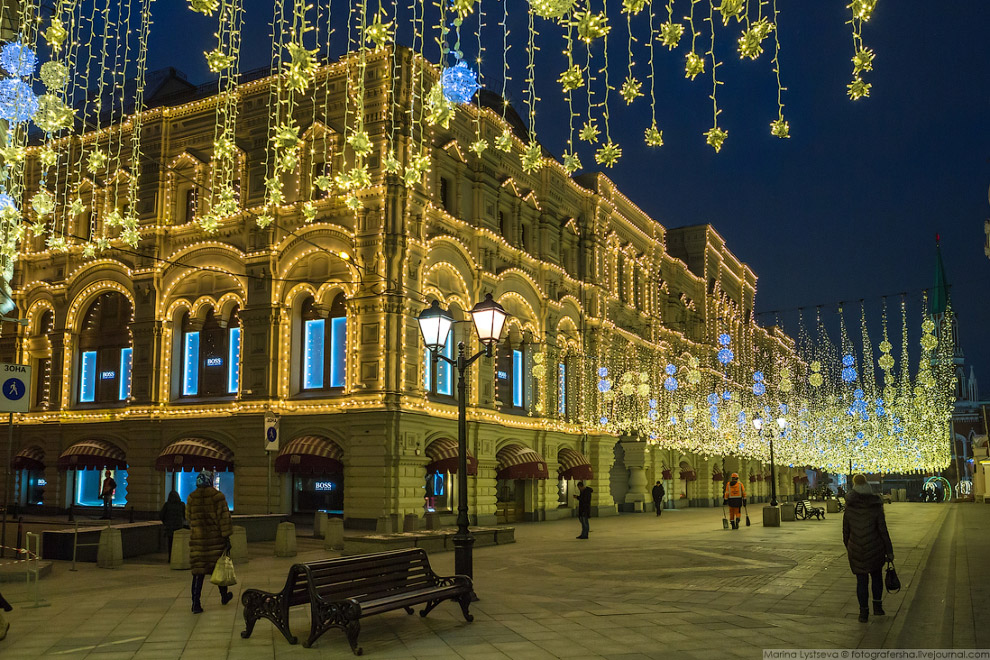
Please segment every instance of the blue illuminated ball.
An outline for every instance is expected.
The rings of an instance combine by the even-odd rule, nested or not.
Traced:
[[[665,368],[665,373],[669,376],[674,376],[676,373],[677,369],[675,365],[671,364],[667,364]]]
[[[603,427],[604,426],[608,424],[608,418],[604,416],[600,418],[600,423]]]
[[[0,65],[13,76],[18,77],[25,77],[33,74],[37,65],[37,57],[33,50],[19,41],[6,43],[0,50]]]
[[[598,388],[601,393],[605,393],[611,389],[611,385],[608,381],[603,379],[598,382]]]
[[[863,399],[863,398],[865,394],[863,390],[859,388],[857,388],[853,393],[855,398],[858,399]]]
[[[734,358],[734,354],[732,350],[727,348],[724,348],[719,351],[717,356],[720,363],[726,365],[731,362]]]
[[[731,336],[725,333],[721,333],[718,338],[718,341],[721,346],[728,346],[731,341]]]
[[[602,367],[598,369],[598,374],[600,378],[605,378],[608,374],[608,370],[606,367]]]
[[[765,385],[761,382],[755,382],[752,389],[754,395],[759,396],[763,395],[765,393],[766,389]]]
[[[658,412],[655,410],[650,410],[648,413],[648,417],[651,421],[655,421],[656,420],[658,416]]]
[[[15,123],[25,122],[31,119],[38,110],[38,100],[30,85],[16,78],[0,79],[0,118]]]
[[[753,375],[753,380],[756,382],[763,382],[764,380],[764,374],[760,371],[756,371]]]
[[[461,104],[469,103],[480,87],[477,81],[477,74],[462,60],[442,72],[441,81],[444,97],[451,102]]]
[[[657,407],[657,400],[655,399],[650,399],[648,403],[650,409],[651,408],[652,409]]]
[[[731,392],[729,391],[724,391],[722,395],[722,399],[726,401],[732,400],[731,399]]]
[[[719,400],[719,395],[715,393],[712,393],[707,396],[707,400],[708,404],[713,406],[718,404]]]
[[[842,365],[845,367],[850,367],[855,364],[855,360],[853,356],[849,354],[845,354],[842,359]]]
[[[678,383],[677,379],[672,376],[668,376],[664,382],[664,386],[667,391],[675,391],[678,387]]]
[[[854,367],[848,366],[843,368],[841,373],[843,381],[847,383],[850,383],[855,381],[857,377],[857,373]]]
[[[0,211],[4,210],[8,208],[15,208],[16,204],[13,198],[9,195],[5,193],[0,193]]]

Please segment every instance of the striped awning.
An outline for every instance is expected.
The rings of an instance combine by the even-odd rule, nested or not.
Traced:
[[[575,450],[568,448],[561,448],[558,453],[558,474],[561,479],[590,480],[593,478],[593,471],[590,461],[581,453]]]
[[[33,445],[20,450],[12,460],[11,465],[13,470],[45,470],[45,453],[43,449],[37,445]]]
[[[343,473],[343,451],[334,441],[322,436],[302,436],[294,439],[283,446],[275,460],[275,471],[282,473],[286,472],[316,474],[338,474]]]
[[[458,443],[454,440],[447,438],[433,440],[426,448],[425,452],[430,461],[426,466],[426,473],[445,473],[456,474],[458,469]],[[478,472],[478,462],[468,449],[466,452],[467,472],[468,476],[476,476]]]
[[[681,470],[679,475],[681,480],[688,481],[692,481],[696,480],[697,476],[695,470]]]
[[[531,449],[518,445],[510,445],[498,451],[496,456],[498,465],[496,479],[546,479],[548,475],[548,469],[545,461],[538,453]]]
[[[126,455],[119,447],[107,441],[92,439],[79,442],[74,444],[61,453],[56,463],[59,470],[108,469],[127,469]]]
[[[172,471],[170,472],[209,470],[222,472],[234,470],[234,459],[233,452],[223,444],[213,440],[201,438],[184,438],[171,444],[161,451],[155,463],[155,468],[160,471]]]

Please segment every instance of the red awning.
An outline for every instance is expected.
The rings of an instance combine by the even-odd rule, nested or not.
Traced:
[[[593,471],[590,461],[581,453],[575,450],[567,448],[561,448],[558,453],[558,471],[560,479],[591,480],[593,477]]]
[[[680,473],[680,479],[686,481],[692,481],[696,480],[696,472],[692,470],[682,470]]]
[[[57,462],[58,470],[111,469],[127,469],[126,454],[117,446],[107,441],[91,439],[79,442],[74,444],[61,453]]]
[[[156,459],[155,468],[160,471],[197,471],[206,469],[220,472],[233,471],[234,467],[233,461],[234,457],[232,451],[223,444],[213,440],[198,438],[184,438],[167,446]]]
[[[425,452],[430,461],[426,466],[426,473],[445,473],[456,474],[458,469],[458,460],[459,456],[458,443],[454,440],[447,438],[433,440],[426,448]],[[467,475],[476,476],[478,472],[478,461],[466,448]]]
[[[343,474],[343,451],[334,441],[322,436],[301,436],[290,441],[282,447],[274,463],[275,471],[282,473],[286,472],[314,474]]]
[[[808,477],[805,475],[797,475],[793,477],[793,480],[795,484],[800,483],[804,483],[808,482]]]
[[[45,453],[43,448],[33,445],[20,450],[12,460],[11,464],[12,470],[19,470],[40,471],[45,469]]]
[[[546,479],[548,475],[548,469],[545,461],[538,453],[531,449],[518,445],[511,445],[497,451],[498,470],[496,474],[496,479]]]
[[[712,480],[715,481],[723,481],[724,477],[722,472],[714,471],[713,470],[712,476]]]

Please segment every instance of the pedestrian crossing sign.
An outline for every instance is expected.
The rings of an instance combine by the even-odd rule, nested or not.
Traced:
[[[30,399],[28,393],[31,381],[31,368],[27,365],[0,363],[0,412],[13,413],[25,413],[29,411]]]

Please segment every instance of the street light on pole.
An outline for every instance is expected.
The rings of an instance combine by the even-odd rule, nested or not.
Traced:
[[[466,421],[466,372],[469,366],[482,356],[492,357],[494,348],[500,339],[508,313],[493,299],[491,294],[486,294],[486,298],[470,311],[479,340],[485,349],[470,357],[466,357],[464,341],[458,343],[458,353],[456,359],[449,358],[441,353],[454,322],[454,318],[435,301],[417,317],[426,348],[430,350],[433,363],[441,359],[458,369],[458,498],[457,531],[453,538],[455,549],[455,573],[473,577],[473,548],[474,538],[468,527]]]
[[[776,486],[775,461],[774,456],[773,438],[774,434],[772,428],[768,427],[768,431],[770,455],[771,485],[771,496],[770,507],[777,507],[778,505]],[[753,420],[753,425],[759,435],[761,432],[764,424],[761,416],[756,416]],[[777,423],[782,433],[787,424],[787,420],[782,417],[778,417]]]

